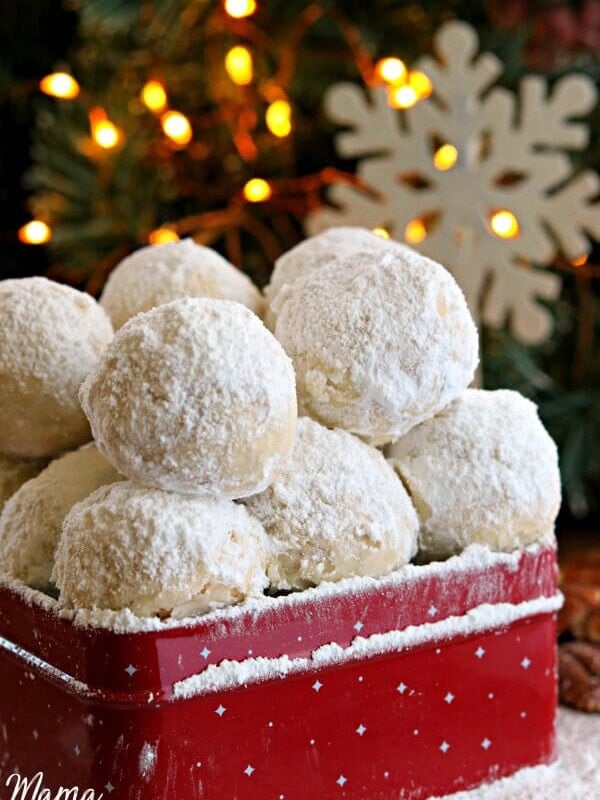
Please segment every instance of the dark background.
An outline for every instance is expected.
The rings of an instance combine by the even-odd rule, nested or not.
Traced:
[[[48,257],[44,248],[25,246],[16,240],[15,231],[32,216],[26,206],[26,194],[21,178],[30,161],[31,134],[36,105],[31,98],[31,91],[41,77],[59,65],[76,37],[77,15],[65,9],[58,0],[3,0],[0,9],[0,241],[4,256],[0,261],[0,279],[44,273],[48,267]]]

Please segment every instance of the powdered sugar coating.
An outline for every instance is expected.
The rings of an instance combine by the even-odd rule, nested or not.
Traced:
[[[197,244],[191,238],[180,241],[140,248],[120,262],[109,276],[99,302],[107,312],[116,331],[135,314],[182,297],[205,297],[231,300],[242,303],[257,314],[261,315],[263,304],[262,295],[249,278],[213,249]]]
[[[330,228],[314,236],[307,238],[282,255],[276,260],[269,284],[264,290],[266,303],[265,321],[273,330],[276,320],[276,313],[273,303],[281,289],[286,285],[292,285],[296,279],[310,273],[337,258],[345,258],[363,250],[370,250],[374,252],[384,252],[391,246],[405,247],[398,243],[386,240],[374,234],[367,228],[347,226]]]
[[[65,519],[56,557],[55,579],[60,591],[60,605],[72,608],[128,609],[142,617],[167,612],[174,617],[183,617],[208,610],[216,605],[227,605],[262,593],[267,583],[264,569],[268,544],[262,526],[249,515],[244,507],[224,499],[180,495],[144,487],[126,481],[101,488],[73,507]]]
[[[0,514],[6,502],[24,483],[37,475],[46,465],[47,461],[43,459],[14,459],[0,454]]]
[[[246,504],[251,513],[261,521],[273,541],[273,555],[267,571],[272,585],[278,589],[304,588],[326,581],[335,581],[352,576],[381,576],[407,563],[416,552],[418,519],[409,497],[380,452],[345,431],[328,429],[304,416],[298,420],[296,442],[290,462],[266,491],[247,500]]]
[[[0,562],[3,571],[33,587],[43,589],[48,587],[54,563],[54,555],[64,517],[74,504],[84,498],[99,487],[123,479],[100,454],[94,445],[88,445],[79,450],[65,455],[55,460],[37,476],[25,483],[8,501],[0,518]]]
[[[470,543],[486,544],[493,549],[510,550],[539,541],[552,541],[554,523],[560,504],[560,479],[556,446],[540,422],[535,405],[513,390],[468,390],[437,416],[415,428],[389,448],[388,455],[411,494],[421,520],[420,547],[427,556],[442,557],[459,552]]]
[[[185,297],[136,316],[120,329],[95,370],[84,383],[80,396],[100,451],[128,478],[166,490],[238,498],[261,491],[269,485],[289,457],[293,444],[296,419],[295,381],[292,364],[277,341],[252,312],[236,302]]]
[[[461,393],[472,379],[478,360],[478,335],[463,295],[450,273],[438,264],[407,248],[394,247],[380,253],[361,251],[346,259],[332,262],[284,287],[278,295],[276,335],[292,359],[296,372],[299,400],[306,412],[326,425],[343,428],[377,444],[393,441],[415,425],[434,415]]]
[[[34,458],[54,455],[82,444],[90,439],[89,425],[80,407],[77,394],[82,382],[113,335],[111,324],[106,314],[90,295],[40,277],[0,281],[0,452],[18,458]]]

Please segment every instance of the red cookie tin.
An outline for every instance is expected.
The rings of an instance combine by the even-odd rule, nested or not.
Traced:
[[[349,580],[281,598],[268,598],[185,622],[151,622],[148,630],[133,630],[126,624],[108,627],[62,614],[53,600],[13,583],[0,584],[0,798],[8,800],[304,800],[416,800],[463,790],[555,758],[556,662],[556,554],[552,547],[533,547],[515,554],[492,554],[478,547],[446,562],[405,568],[383,579]]]

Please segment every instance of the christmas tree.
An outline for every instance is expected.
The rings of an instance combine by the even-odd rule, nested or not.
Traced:
[[[596,0],[564,3],[517,0],[481,3],[460,0],[422,5],[394,0],[324,2],[284,2],[280,0],[154,0],[89,0],[79,3],[79,43],[70,56],[69,66],[42,81],[33,147],[34,164],[26,175],[36,227],[21,231],[23,241],[50,241],[53,276],[98,292],[113,266],[135,247],[189,236],[218,249],[263,286],[276,256],[302,238],[306,218],[325,204],[330,183],[358,184],[356,159],[339,157],[334,146],[336,127],[322,110],[326,88],[341,80],[365,87],[385,87],[392,106],[401,109],[419,102],[433,90],[414,67],[419,57],[431,52],[434,34],[443,22],[455,18],[469,21],[478,31],[482,47],[495,53],[506,66],[501,80],[512,89],[525,73],[542,73],[551,85],[567,73],[583,73],[597,81],[600,38],[600,3]],[[582,517],[592,508],[600,486],[600,355],[594,345],[600,323],[598,276],[594,250],[574,260],[559,256],[549,269],[562,277],[561,297],[545,303],[553,319],[552,335],[540,345],[528,346],[513,337],[508,328],[482,330],[484,384],[489,388],[504,386],[518,389],[538,402],[543,420],[559,444],[564,487],[571,512]],[[575,171],[599,167],[598,112],[589,122],[596,132],[589,148],[570,155]]]

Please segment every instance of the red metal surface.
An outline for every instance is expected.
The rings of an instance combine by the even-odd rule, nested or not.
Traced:
[[[325,667],[248,686],[173,701],[171,684],[227,657],[301,655],[330,640],[345,645],[357,634],[357,621],[362,636],[457,615],[483,602],[516,602],[554,594],[556,573],[552,549],[523,554],[517,572],[495,567],[480,572],[426,577],[403,584],[381,581],[361,596],[343,594],[316,601],[314,593],[307,601],[269,605],[265,612],[159,632],[128,635],[78,628],[4,590],[0,598],[0,784],[0,799],[12,797],[4,783],[15,770],[29,777],[43,771],[43,785],[55,792],[61,786],[88,788],[113,800],[266,800],[416,800],[469,787],[554,757],[553,723],[556,703],[554,615],[542,614],[484,634],[431,643],[401,652]],[[64,681],[64,672],[90,685],[83,693]],[[57,668],[54,672],[14,646],[18,645]]]
[[[94,687],[128,691],[169,692],[170,685],[224,659],[242,660],[250,656],[276,657],[287,653],[290,658],[307,656],[317,647],[334,641],[346,647],[357,634],[368,636],[461,615],[482,603],[510,602],[515,604],[543,596],[552,596],[556,590],[557,571],[555,550],[549,547],[534,551],[523,551],[517,569],[509,570],[506,565],[498,564],[483,570],[457,570],[431,575],[425,567],[419,579],[397,582],[392,577],[375,581],[367,591],[351,594],[347,592],[319,598],[318,592],[301,593],[290,603],[271,603],[259,615],[251,611],[217,621],[201,618],[191,627],[168,629],[157,633],[115,634],[107,630],[78,627],[48,611],[21,601],[10,591],[0,587],[0,635],[30,651],[72,676]],[[126,672],[131,663],[137,668],[135,673]]]

